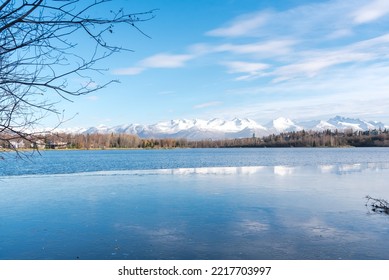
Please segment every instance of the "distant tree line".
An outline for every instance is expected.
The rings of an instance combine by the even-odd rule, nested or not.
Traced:
[[[135,135],[125,134],[75,134],[55,133],[37,136],[36,134],[34,139],[14,138],[10,141],[0,141],[0,148],[7,149],[21,149],[25,148],[48,149],[118,149],[122,148],[147,149],[195,148],[223,148],[246,147],[345,147],[349,146],[358,147],[389,147],[389,130],[383,130],[357,131],[347,130],[343,132],[327,130],[321,132],[304,130],[296,132],[288,132],[260,137],[238,138],[234,139],[212,140],[213,139],[199,140],[175,139],[171,138],[163,139],[142,139]],[[11,136],[2,135],[4,139],[9,139]]]
[[[289,132],[277,134],[273,134],[259,138],[255,137],[234,139],[214,140],[190,141],[189,143],[190,147],[198,148],[215,147],[232,147],[286,147],[389,147],[389,130],[383,130],[357,131],[347,130],[342,132],[335,130],[336,131],[326,130],[321,132],[315,131],[307,131]]]

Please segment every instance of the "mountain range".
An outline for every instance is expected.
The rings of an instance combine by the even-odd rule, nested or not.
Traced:
[[[251,137],[254,135],[258,137],[285,132],[308,130],[315,131],[332,130],[345,131],[343,130],[363,131],[377,129],[384,129],[389,127],[381,122],[369,121],[338,116],[325,121],[321,120],[307,121],[301,122],[282,117],[273,120],[265,125],[261,125],[253,120],[246,118],[235,118],[232,120],[225,120],[217,118],[209,120],[194,119],[192,120],[184,119],[161,122],[149,125],[133,124],[109,127],[103,125],[95,127],[68,129],[56,129],[57,132],[88,134],[99,133],[104,134],[113,133],[117,134],[122,133],[137,135],[142,138],[184,138],[193,140],[210,139],[222,139]]]

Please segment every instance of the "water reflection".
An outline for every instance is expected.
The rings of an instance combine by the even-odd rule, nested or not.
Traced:
[[[340,164],[311,166],[261,166],[226,167],[213,167],[191,168],[165,169],[166,170],[146,171],[147,172],[151,172],[159,174],[185,175],[194,174],[199,174],[208,175],[212,174],[219,175],[251,175],[261,173],[272,173],[279,176],[286,176],[301,172],[316,172],[317,169],[322,174],[328,173],[339,174],[339,175],[357,172],[362,172],[366,170],[373,170],[377,171],[389,169],[389,164],[383,163],[356,163],[354,164]]]
[[[168,169],[155,171],[158,173],[163,174],[182,175],[197,174],[208,175],[212,174],[219,175],[229,175],[244,174],[246,175],[255,174],[262,171],[267,167],[264,166],[245,166],[241,167],[213,167],[191,168],[186,168]],[[153,172],[152,170],[148,172]]]
[[[187,168],[170,169],[155,171],[147,171],[150,172],[156,172],[159,174],[186,175],[193,174],[198,174],[237,175],[251,175],[261,173],[265,174],[268,173],[272,173],[279,176],[286,176],[301,172],[316,172],[317,170],[322,174],[331,173],[340,175],[357,172],[362,172],[366,170],[373,170],[377,171],[389,169],[389,164],[383,163],[356,163],[354,164],[340,164],[311,166],[261,166],[228,167],[219,167]]]
[[[334,165],[319,165],[318,167],[321,173],[325,174],[326,173],[334,173],[334,171],[336,168],[336,166]]]
[[[98,172],[68,175],[35,176],[25,177],[19,176],[2,178],[4,183],[0,188],[0,259],[230,259],[389,259],[389,245],[387,238],[389,231],[389,222],[384,215],[367,215],[364,198],[368,193],[375,197],[389,198],[389,190],[386,186],[389,178],[389,165],[368,163],[310,166],[262,166],[210,168],[187,168],[158,170]]]
[[[275,175],[284,176],[291,175],[295,172],[295,168],[294,167],[282,166],[274,166],[273,170]]]
[[[1,179],[14,178],[12,177],[27,179],[37,177],[53,177],[58,178],[63,177],[86,176],[94,177],[99,176],[121,176],[136,175],[140,176],[147,175],[224,175],[246,175],[273,174],[279,176],[287,176],[300,173],[310,173],[333,174],[342,175],[352,173],[367,171],[380,171],[389,169],[389,163],[357,163],[353,164],[326,164],[314,166],[289,166],[285,165],[269,166],[251,166],[229,167],[212,167],[190,168],[161,169],[141,170],[124,170],[104,171],[88,172],[69,174],[28,175],[12,176],[2,176]]]
[[[362,172],[366,170],[373,170],[377,171],[389,169],[389,164],[385,163],[354,163],[356,164],[351,164],[323,165],[319,165],[319,168],[322,173],[335,173],[340,175],[345,174],[357,172]]]

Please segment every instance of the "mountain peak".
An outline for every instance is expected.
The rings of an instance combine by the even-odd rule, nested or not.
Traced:
[[[250,137],[254,134],[258,137],[286,132],[306,130],[321,131],[328,129],[342,131],[349,129],[362,131],[382,128],[386,128],[383,123],[374,121],[365,121],[358,119],[346,118],[341,116],[337,116],[326,121],[320,120],[297,122],[285,117],[279,117],[270,122],[264,127],[253,120],[246,118],[235,118],[231,120],[226,120],[218,118],[214,118],[210,120],[195,119],[191,120],[185,119],[177,119],[169,121],[160,122],[149,125],[131,124],[109,127],[102,125],[85,129],[78,128],[72,129],[56,129],[57,132],[74,133],[124,133],[135,134],[142,138],[185,138],[194,140],[207,139],[241,138]]]
[[[291,119],[283,117],[277,117],[279,118],[272,120],[268,126],[270,129],[271,130],[277,133],[289,131],[297,131],[302,130],[302,127],[299,126],[294,123]]]

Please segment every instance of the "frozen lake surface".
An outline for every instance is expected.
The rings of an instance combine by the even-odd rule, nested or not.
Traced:
[[[389,215],[372,213],[366,205],[365,195],[389,200],[389,149],[369,148],[365,149],[214,149],[151,151],[51,151],[29,161],[14,160],[11,153],[0,164],[0,259],[389,259]]]

